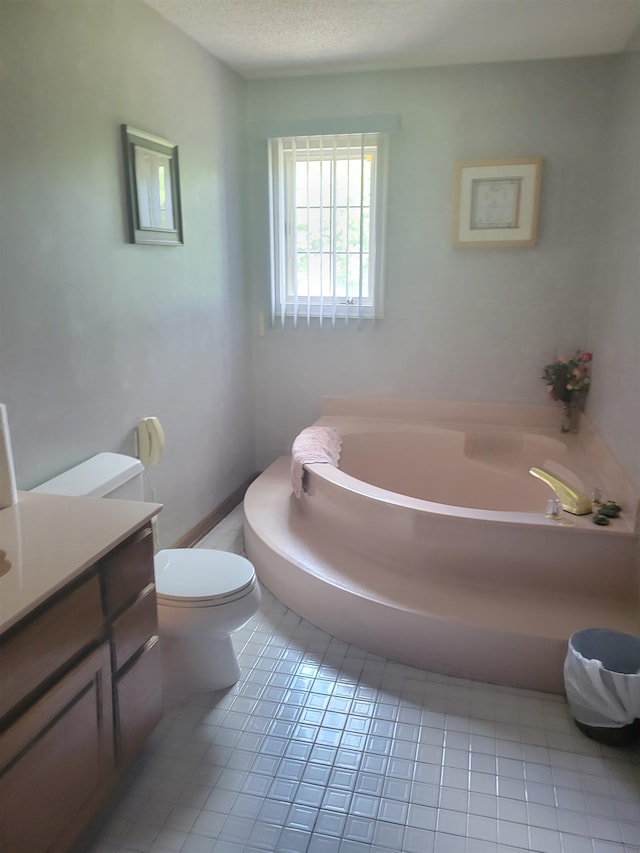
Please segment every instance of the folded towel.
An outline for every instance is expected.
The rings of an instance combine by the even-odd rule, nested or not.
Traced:
[[[339,432],[335,427],[313,426],[304,429],[293,441],[291,455],[291,479],[294,493],[297,498],[301,497],[303,491],[304,463],[326,463],[337,466],[341,452],[342,440]]]

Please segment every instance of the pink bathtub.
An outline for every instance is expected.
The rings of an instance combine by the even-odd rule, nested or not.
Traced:
[[[598,626],[636,633],[640,627],[638,616],[637,536],[634,511],[603,529],[593,524],[591,517],[564,514],[559,522],[544,517],[546,502],[554,495],[548,486],[528,474],[530,466],[545,467],[588,494],[596,484],[607,490],[602,471],[611,475],[635,511],[635,496],[606,460],[593,467],[593,436],[586,424],[582,436],[561,437],[546,408],[533,410],[502,406],[492,409],[436,404],[393,419],[382,405],[382,414],[329,412],[319,423],[335,425],[344,437],[339,469],[325,464],[307,465],[306,491],[300,500],[292,497],[288,456],[278,460],[253,483],[245,498],[245,546],[261,580],[284,603],[315,624],[347,642],[420,668],[502,684],[562,692],[562,665],[569,635],[582,627]]]

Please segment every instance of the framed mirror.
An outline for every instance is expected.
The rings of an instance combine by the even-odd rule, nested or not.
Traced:
[[[177,246],[183,244],[178,157],[178,146],[168,140],[121,124],[128,214],[129,238],[130,243]]]

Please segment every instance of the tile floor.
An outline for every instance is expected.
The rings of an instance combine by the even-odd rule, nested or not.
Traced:
[[[91,853],[138,851],[198,853],[478,853],[640,853],[640,751],[604,747],[577,732],[563,698],[436,675],[382,659],[336,639],[303,620],[265,591],[259,613],[233,637],[244,676],[230,691],[169,699],[167,713],[130,775],[90,849]],[[199,545],[242,552],[241,508],[236,510]]]

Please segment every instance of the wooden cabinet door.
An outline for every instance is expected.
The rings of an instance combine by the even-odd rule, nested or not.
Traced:
[[[105,643],[73,669],[0,736],[0,850],[12,853],[50,853],[66,851],[105,798],[114,779],[112,712],[109,645]]]
[[[145,741],[162,717],[162,680],[160,650],[158,637],[154,636],[147,642],[142,653],[134,659],[122,674],[118,676],[114,685],[117,712],[116,731],[118,766],[125,767],[135,758]]]

